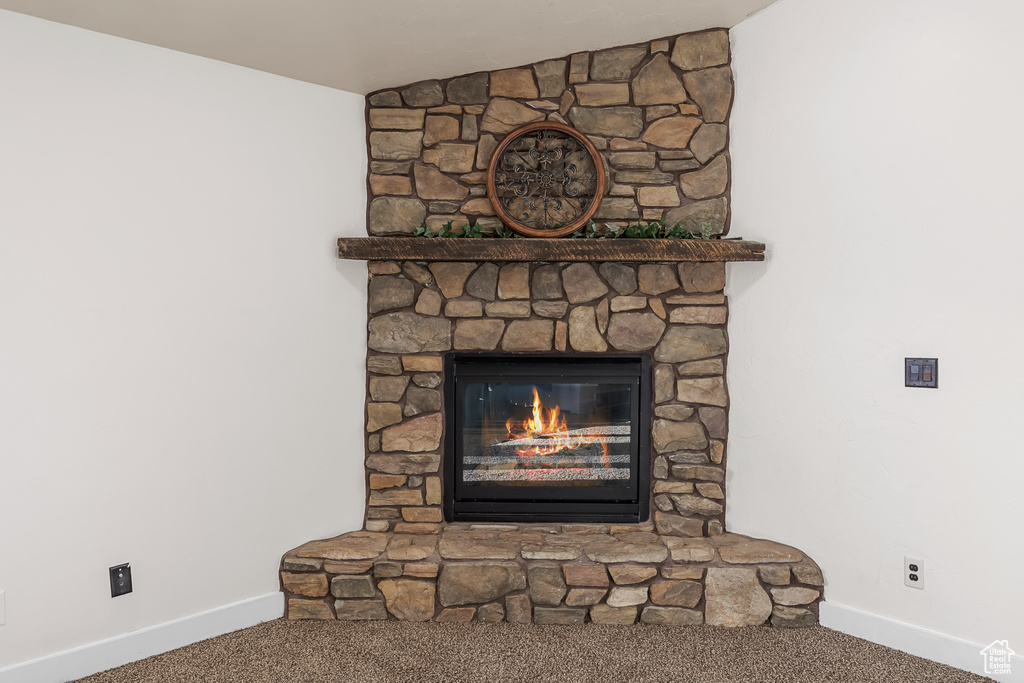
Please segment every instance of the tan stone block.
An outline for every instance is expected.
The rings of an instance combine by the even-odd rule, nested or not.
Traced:
[[[320,573],[297,573],[281,572],[281,577],[284,590],[299,595],[307,597],[325,597],[328,592],[328,583],[326,574]]]
[[[422,492],[418,490],[396,489],[394,490],[375,490],[370,492],[369,501],[369,506],[406,505],[423,505]]]
[[[686,294],[668,297],[666,301],[669,305],[720,305],[725,303],[725,296],[722,294]],[[682,270],[680,272],[681,280],[685,289],[688,281]]]
[[[496,138],[491,135],[482,135],[477,143],[476,164],[476,168],[481,169],[487,169],[492,155],[496,148],[498,143]]]
[[[423,128],[425,109],[413,109],[385,108],[383,109],[369,109],[369,124],[371,128],[378,129],[417,130]]]
[[[595,311],[593,307],[585,306],[580,306],[575,308],[570,312],[568,326],[568,339],[573,349],[579,352],[603,352],[607,350],[607,344],[599,332],[597,328]]]
[[[456,325],[454,336],[454,349],[459,350],[494,350],[502,336],[505,324],[501,319],[471,319],[469,320],[459,320]]]
[[[668,207],[677,206],[681,203],[675,187],[669,186],[645,186],[638,189],[637,196],[638,203],[642,206],[655,206]]]
[[[394,534],[387,546],[387,557],[392,560],[403,561],[418,561],[429,557],[435,552],[437,544],[437,538],[430,535],[406,534]]]
[[[395,524],[394,529],[395,533],[419,535],[430,535],[439,534],[441,530],[441,525],[432,523],[410,523],[400,522]]]
[[[538,63],[533,66],[538,84],[539,97],[557,97],[566,89],[566,74],[567,62],[563,60],[552,60]]]
[[[729,59],[729,37],[727,31],[719,29],[715,30],[684,34],[677,38],[671,59],[672,63],[686,71],[701,69],[728,63]]]
[[[732,73],[728,65],[684,73],[683,80],[685,87],[692,99],[700,108],[705,121],[712,123],[720,123],[725,121],[728,116],[732,101],[733,94]]]
[[[725,497],[720,485],[712,483],[698,483],[696,486],[698,492],[704,497],[719,500]]]
[[[571,55],[570,60],[569,78],[568,79],[570,84],[582,83],[588,81],[590,53],[583,52]]]
[[[456,104],[446,105],[434,107],[427,109],[427,114],[440,114],[457,115],[462,113],[462,107]]]
[[[669,49],[669,40],[658,40],[656,41],[652,41],[650,45],[650,49],[652,54],[662,52],[667,52]]]
[[[644,141],[664,148],[675,149],[682,149],[686,148],[693,134],[702,122],[698,117],[674,116],[660,119],[651,124],[644,133],[642,137]]]
[[[759,568],[759,575],[764,582],[772,585],[783,586],[790,584],[790,567],[783,565],[767,565]]]
[[[440,143],[434,148],[425,150],[423,154],[424,163],[436,165],[440,171],[447,173],[469,173],[473,168],[473,164],[476,153],[477,146],[472,144]]]
[[[582,586],[602,588],[609,586],[609,579],[607,570],[604,565],[587,565],[565,564],[562,568],[566,583],[570,586]]]
[[[489,92],[491,97],[503,97],[528,99],[539,97],[539,92],[531,69],[508,69],[500,71],[492,72],[490,76],[490,88]]]
[[[727,315],[727,309],[723,307],[685,307],[683,308],[677,308],[672,311],[670,317],[670,322],[674,323],[689,324],[706,324],[717,325],[726,323]]]
[[[323,569],[330,574],[359,575],[367,572],[373,567],[373,562],[369,561],[353,561],[349,562],[335,561],[325,561]]]
[[[609,162],[613,168],[620,169],[653,169],[655,165],[655,155],[653,152],[641,151],[627,151],[625,152],[615,152],[610,155]]]
[[[679,183],[683,194],[692,199],[704,199],[724,193],[728,185],[729,175],[727,158],[723,155],[717,157],[704,168],[697,171],[681,174]]]
[[[597,588],[572,588],[566,597],[565,604],[573,607],[594,605],[600,602],[607,592],[607,589]]]
[[[371,489],[383,489],[404,486],[408,477],[402,475],[376,474],[370,474],[369,479],[369,484]]]
[[[656,54],[649,63],[642,68],[633,80],[632,87],[634,104],[645,106],[650,105],[677,104],[687,100],[687,93],[665,54]]]
[[[431,505],[440,505],[442,502],[441,483],[439,477],[427,477],[425,481],[426,495],[426,504]]]
[[[728,400],[723,377],[710,377],[708,378],[687,378],[678,380],[676,384],[677,394],[677,399],[682,402],[717,406],[724,407],[728,405]]]
[[[804,555],[797,549],[772,541],[746,538],[730,539],[726,537],[724,542],[719,542],[719,553],[723,561],[733,564],[787,563],[798,562],[804,559]]]
[[[390,530],[390,522],[385,519],[367,519],[364,524],[364,530],[372,532],[386,532]]]
[[[647,54],[646,46],[631,46],[599,51],[593,54],[590,72],[591,80],[625,80],[629,78],[633,68],[637,66]]]
[[[420,155],[422,150],[422,141],[423,135],[422,131],[410,132],[390,132],[374,131],[369,135],[371,156],[373,159],[390,160],[417,159]]]
[[[435,602],[434,582],[420,581],[409,579],[387,579],[379,582],[378,587],[384,595],[388,611],[401,621],[428,621],[434,616]]]
[[[622,607],[640,605],[648,601],[648,588],[645,586],[617,586],[612,588],[607,600],[607,604],[612,607]]]
[[[658,119],[678,113],[678,108],[670,105],[658,105],[645,108],[645,116],[647,122],[652,122]],[[694,115],[698,115],[696,111]]]
[[[728,129],[724,124],[716,124],[706,123],[699,128],[690,141],[690,149],[697,161],[703,164],[712,158],[726,146]]]
[[[646,606],[643,610],[641,617],[641,623],[652,625],[673,626],[698,626],[704,623],[704,617],[701,611],[679,607]]]
[[[424,288],[421,292],[417,300],[415,308],[416,313],[423,315],[435,316],[440,314],[441,306],[441,297],[439,293],[433,290]]]
[[[426,116],[426,121],[423,140],[423,146],[432,146],[438,142],[458,139],[460,133],[459,120],[450,116],[435,116]]]
[[[682,363],[677,366],[677,372],[680,377],[706,375],[722,375],[724,372],[724,366],[721,359],[712,359]]]
[[[568,333],[569,327],[566,322],[559,320],[555,322],[555,349],[564,353],[567,347]]]
[[[401,510],[403,519],[407,522],[426,522],[435,523],[443,521],[441,508],[436,507],[406,507]]]
[[[425,166],[415,166],[413,172],[418,196],[424,199],[452,199],[462,201],[468,194],[469,190],[455,180],[432,168]]]
[[[408,195],[412,194],[412,188],[410,179],[406,176],[394,175],[374,175],[370,174],[369,179],[371,192],[375,195]]]
[[[328,604],[322,600],[317,600],[294,598],[288,598],[287,605],[287,616],[288,620],[334,620],[335,616]]]
[[[589,135],[599,135],[613,137],[638,137],[644,128],[640,108],[625,105],[602,107],[598,108],[575,106],[570,109],[569,116],[574,126],[579,130]]]
[[[624,104],[629,104],[630,98],[629,86],[625,83],[586,83],[575,87],[577,102],[582,106],[590,106],[594,107]]]
[[[512,100],[499,97],[494,97],[488,105],[483,115],[480,127],[482,131],[504,135],[523,125],[544,119],[544,114]]]
[[[507,615],[506,619],[510,623],[527,624],[532,622],[532,606],[529,597],[524,594],[506,596],[505,601]]]
[[[657,575],[658,571],[656,567],[632,564],[614,565],[608,567],[612,577],[616,584],[625,585],[641,583]]]
[[[462,206],[460,210],[464,214],[477,216],[482,215],[491,216],[496,215],[493,206],[488,198],[480,198],[471,200]]]
[[[438,356],[403,356],[401,360],[403,369],[407,372],[441,372],[443,369],[443,359]]]
[[[451,318],[466,318],[479,317],[483,315],[483,307],[482,302],[475,300],[455,300],[453,301],[448,301],[445,308],[445,316]]]
[[[463,607],[459,608],[446,608],[442,610],[435,620],[436,622],[453,623],[468,623],[472,621],[476,613],[476,607]]]
[[[300,558],[293,556],[287,556],[283,558],[281,569],[284,571],[296,571],[301,572],[318,571],[322,569],[323,562],[319,559],[305,558]]]
[[[406,88],[401,91],[402,98],[406,105],[416,107],[429,107],[438,106],[442,104],[444,100],[444,96],[439,82],[435,80],[417,83]]]
[[[426,215],[426,208],[420,200],[409,197],[380,196],[375,198],[371,201],[368,219],[368,230],[373,236],[390,235],[411,235],[423,222]]]
[[[653,583],[650,588],[650,594],[651,600],[654,604],[667,606],[694,607],[698,604],[702,596],[703,590],[700,583],[687,580],[672,580],[668,581],[661,581]]]
[[[513,300],[511,301],[497,301],[486,304],[485,309],[486,315],[490,317],[513,318],[530,318],[531,306],[529,301]]]
[[[406,563],[403,568],[403,575],[408,576],[412,576],[422,578],[433,578],[437,576],[439,569],[439,563],[429,562]]]
[[[575,97],[571,90],[566,90],[561,96],[560,100],[559,113],[564,117],[575,102]]]
[[[611,299],[610,306],[611,312],[621,312],[635,310],[641,310],[647,307],[647,298],[644,296],[616,296]]]
[[[664,213],[664,209],[642,208],[641,215],[644,220],[653,221],[658,221],[662,218]]]
[[[498,279],[498,298],[503,299],[526,299],[530,298],[529,279],[529,265],[525,263],[510,263],[500,268]]]
[[[392,403],[369,403],[367,406],[367,426],[366,428],[368,432],[375,432],[385,427],[399,423],[402,419],[402,413],[401,408],[398,404]]]
[[[810,560],[806,560],[811,564],[802,564],[793,566],[792,571],[797,580],[802,583],[817,586],[823,586],[823,577],[819,568],[812,564]]]
[[[669,494],[686,494],[693,493],[695,487],[692,482],[675,482],[659,481],[655,483],[654,493],[658,494],[662,493]]]
[[[664,578],[674,580],[699,580],[703,578],[705,568],[699,567],[681,566],[672,565],[662,568],[661,574]]]

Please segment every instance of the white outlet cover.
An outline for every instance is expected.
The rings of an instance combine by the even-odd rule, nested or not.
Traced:
[[[904,572],[904,582],[907,587],[924,590],[924,579],[925,565],[924,561],[919,558],[909,557],[905,557],[903,566]],[[917,572],[910,569],[911,564],[917,566]],[[911,574],[915,574],[918,578],[913,581],[910,577]]]

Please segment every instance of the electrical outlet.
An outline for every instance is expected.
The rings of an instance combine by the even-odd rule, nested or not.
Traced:
[[[6,614],[5,591],[0,589],[0,626],[5,625],[6,621]]]
[[[111,595],[112,598],[127,594],[132,592],[132,580],[130,564],[127,563],[109,568]]]
[[[924,589],[924,573],[925,567],[924,563],[921,559],[910,557],[905,557],[904,562],[904,582],[907,587],[919,589]]]

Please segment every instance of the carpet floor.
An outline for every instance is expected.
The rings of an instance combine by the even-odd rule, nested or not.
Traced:
[[[524,626],[508,624],[425,624],[401,622],[329,622],[276,620],[218,637],[81,679],[82,683],[198,682],[415,683],[434,681],[527,681],[531,683],[620,682],[868,682],[961,683],[991,680],[820,627],[801,629],[627,626]]]

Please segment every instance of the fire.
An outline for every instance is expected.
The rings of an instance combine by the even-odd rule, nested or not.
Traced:
[[[518,423],[511,418],[506,423],[509,440],[532,439],[551,439],[551,445],[535,445],[516,448],[516,454],[521,457],[542,456],[553,455],[561,451],[585,447],[591,444],[600,444],[602,451],[602,459],[608,467],[608,447],[604,440],[596,436],[581,434],[570,434],[566,421],[558,405],[548,410],[545,418],[543,405],[535,386],[533,392],[533,401],[531,418]]]

